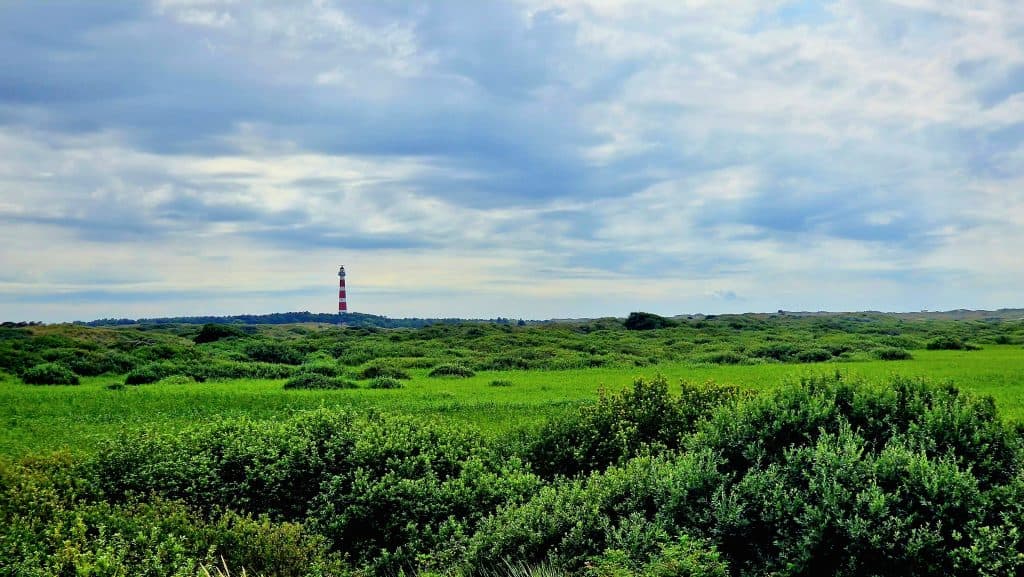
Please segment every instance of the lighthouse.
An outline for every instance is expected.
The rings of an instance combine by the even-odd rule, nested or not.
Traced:
[[[346,288],[345,279],[346,275],[344,265],[340,266],[338,274],[339,278],[339,292],[338,311],[339,315],[344,315],[347,311]]]

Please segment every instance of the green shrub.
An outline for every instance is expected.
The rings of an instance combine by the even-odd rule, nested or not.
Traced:
[[[979,347],[968,343],[956,337],[950,336],[939,336],[927,342],[926,347],[929,350],[978,350]]]
[[[620,549],[610,549],[587,565],[586,576],[591,577],[726,577],[730,575],[727,564],[711,542],[692,538],[684,534],[677,541],[661,545],[658,553],[647,559],[633,559],[627,551]]]
[[[197,381],[193,377],[186,375],[172,375],[161,379],[156,383],[159,385],[184,385],[195,384]]]
[[[79,381],[78,376],[74,374],[71,370],[62,364],[58,363],[42,363],[34,366],[25,371],[21,377],[26,384],[45,385],[78,385]]]
[[[298,367],[297,372],[304,373],[314,373],[331,377],[338,376],[341,372],[341,370],[337,364],[333,362],[323,361],[318,360],[313,362],[307,361]]]
[[[359,379],[374,379],[380,377],[387,377],[395,379],[411,379],[410,375],[402,369],[392,365],[386,364],[375,364],[363,368],[358,374]]]
[[[832,359],[832,353],[827,350],[821,349],[807,349],[799,352],[796,356],[796,360],[802,363],[812,363],[828,361]]]
[[[675,326],[675,323],[671,320],[653,313],[641,312],[632,312],[627,318],[624,323],[625,328],[629,330],[651,330],[665,328]]]
[[[374,389],[398,389],[403,387],[402,381],[389,377],[378,377],[370,381],[369,388]]]
[[[886,361],[905,360],[909,360],[913,358],[913,355],[907,350],[901,348],[891,347],[883,347],[872,350],[872,355],[877,359]]]
[[[166,378],[176,375],[187,375],[189,371],[184,368],[169,362],[158,362],[148,364],[131,370],[125,377],[125,384],[130,385],[136,385],[154,383]]]
[[[734,351],[718,351],[699,356],[696,360],[701,363],[718,364],[730,364],[728,365],[742,364],[748,360],[746,356]]]
[[[489,385],[496,387],[508,387],[513,386],[514,383],[510,380],[504,379],[495,379],[490,381]]]
[[[305,372],[299,372],[287,380],[284,385],[284,389],[343,389],[356,388],[356,385],[350,381],[336,377],[332,377],[317,373]]]
[[[535,433],[524,438],[519,451],[524,461],[530,463],[533,470],[543,477],[574,476],[600,470],[646,452],[660,452],[677,449],[686,434],[693,432],[702,420],[711,416],[719,406],[732,404],[739,398],[739,390],[735,387],[681,383],[679,396],[670,395],[665,377],[658,377],[652,380],[637,379],[631,388],[612,394],[601,391],[597,404],[583,407],[578,413],[566,415],[549,420]]]
[[[247,357],[253,361],[278,364],[295,365],[301,364],[303,360],[303,354],[299,351],[285,343],[276,341],[268,341],[264,340],[249,343],[245,346],[244,351]]]
[[[199,344],[213,342],[227,338],[242,337],[246,336],[242,330],[236,327],[220,324],[205,324],[200,330],[198,334],[193,338],[193,342]]]
[[[450,363],[446,363],[437,366],[427,374],[431,377],[450,377],[467,378],[475,376],[475,372],[471,369],[461,365]]]

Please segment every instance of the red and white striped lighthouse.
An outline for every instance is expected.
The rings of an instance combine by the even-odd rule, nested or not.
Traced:
[[[339,293],[338,310],[339,314],[343,314],[347,312],[346,288],[345,279],[346,275],[344,266],[340,266],[338,274],[339,278]]]

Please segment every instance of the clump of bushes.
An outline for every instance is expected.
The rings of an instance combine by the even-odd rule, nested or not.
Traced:
[[[799,352],[796,356],[797,361],[804,363],[811,363],[824,362],[832,359],[832,354],[830,351],[822,349],[807,349]]]
[[[343,378],[327,376],[319,373],[309,372],[299,372],[287,380],[284,385],[284,389],[344,389],[357,388],[356,384]]]
[[[403,387],[402,382],[394,378],[384,376],[373,379],[369,384],[369,388],[374,389],[398,389]]]
[[[427,375],[431,377],[448,377],[467,378],[475,376],[475,372],[469,368],[458,364],[450,363],[446,363],[437,366]]]
[[[27,384],[42,385],[79,385],[79,378],[69,368],[62,364],[58,363],[43,363],[34,366],[24,371],[21,376],[22,380]]]
[[[883,347],[872,350],[872,353],[875,358],[886,361],[909,360],[913,358],[913,356],[911,352],[901,348],[891,347]]]
[[[495,379],[489,382],[489,386],[500,387],[508,387],[513,386],[513,382],[511,380],[503,379]]]
[[[742,354],[734,351],[718,351],[698,356],[696,360],[700,363],[717,364],[726,364],[731,365],[742,364],[748,361],[748,358]]]
[[[209,323],[203,325],[199,332],[192,340],[197,344],[215,342],[222,339],[245,336],[245,333],[239,328],[227,325]]]
[[[182,385],[195,384],[197,381],[193,377],[186,375],[170,375],[172,376],[165,377],[156,382],[159,385]]]
[[[381,377],[386,377],[396,379],[411,379],[410,375],[402,369],[393,365],[387,364],[373,364],[362,369],[358,374],[359,379],[373,379]]]
[[[624,323],[625,328],[629,330],[651,330],[665,328],[675,326],[675,322],[659,315],[653,313],[643,312],[632,312],[627,318]]]
[[[297,365],[302,363],[304,355],[299,351],[285,343],[276,341],[263,340],[250,343],[245,346],[244,351],[247,357],[253,361],[278,364]]]
[[[959,338],[951,336],[939,336],[927,342],[926,347],[929,350],[964,350],[964,351],[979,350],[978,346],[966,342]]]

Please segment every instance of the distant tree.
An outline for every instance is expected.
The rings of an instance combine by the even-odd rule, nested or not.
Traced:
[[[192,341],[199,344],[217,341],[224,338],[245,336],[244,332],[238,328],[221,324],[216,324],[210,323],[204,325]]]
[[[653,313],[643,312],[632,312],[626,320],[624,326],[629,330],[650,330],[675,326],[674,322],[666,318]]]

